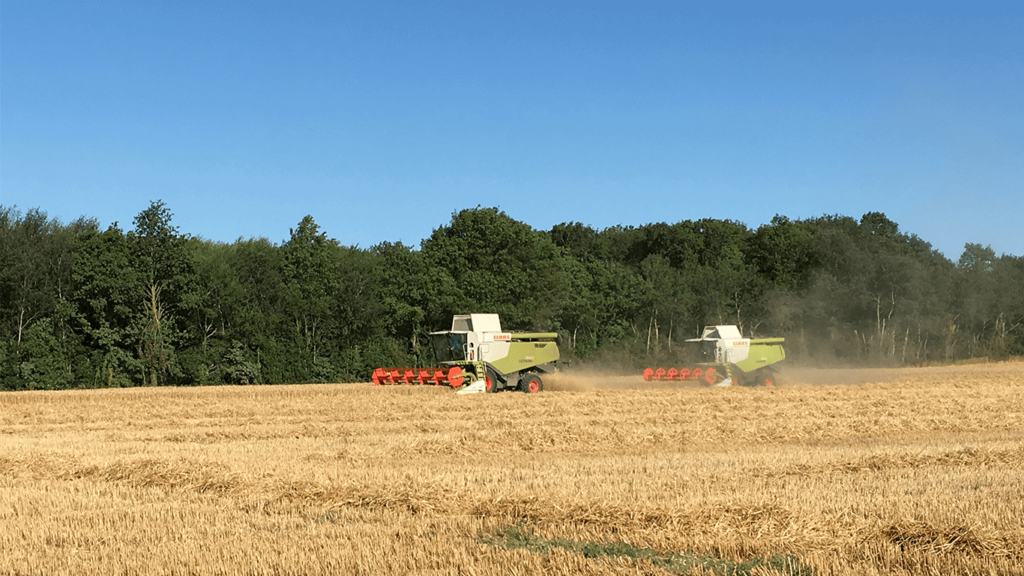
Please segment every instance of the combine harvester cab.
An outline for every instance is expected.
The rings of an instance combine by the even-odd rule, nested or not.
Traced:
[[[453,317],[451,330],[431,333],[431,344],[441,368],[379,368],[373,371],[372,379],[375,385],[398,384],[423,384],[448,385],[464,393],[485,392],[490,393],[506,390],[519,390],[530,393],[543,391],[542,373],[552,373],[559,356],[555,333],[503,332],[498,314],[468,314]]]
[[[775,384],[775,364],[785,359],[784,338],[767,338],[755,339],[743,338],[738,327],[732,325],[706,326],[700,338],[690,339],[685,341],[699,347],[700,355],[703,361],[694,366],[675,368],[646,368],[643,375],[645,381],[695,381],[708,385],[728,386],[735,385],[771,386]]]

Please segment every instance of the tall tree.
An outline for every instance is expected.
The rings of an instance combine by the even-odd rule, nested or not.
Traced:
[[[236,241],[229,254],[231,269],[239,284],[242,294],[237,301],[231,338],[232,354],[227,368],[229,381],[236,383],[247,381],[283,382],[296,381],[292,360],[287,351],[294,334],[287,304],[281,249],[265,238]]]
[[[235,346],[235,322],[244,299],[244,292],[232,264],[233,246],[193,238],[189,240],[188,247],[194,263],[196,276],[195,289],[187,297],[188,301],[185,307],[185,332],[177,356],[188,379],[201,384],[212,384],[226,381],[251,383],[256,381],[259,370],[251,369],[243,371],[241,378],[235,378],[231,362],[233,358],[245,357],[244,346]]]
[[[560,253],[547,235],[533,230],[530,226],[514,220],[496,208],[466,209],[454,214],[449,224],[435,230],[422,244],[422,252],[435,281],[445,290],[450,289],[457,296],[448,302],[449,308],[437,310],[431,320],[436,326],[454,313],[475,312],[491,312],[501,314],[504,328],[527,328],[551,326],[564,290],[558,259]]]
[[[187,236],[181,234],[171,222],[173,215],[162,201],[154,201],[134,219],[135,228],[128,234],[128,243],[141,284],[140,295],[143,313],[139,316],[137,354],[142,363],[144,378],[149,385],[164,385],[178,383],[184,376],[175,358],[175,347],[184,337],[187,317],[191,308],[197,306],[195,265]]]
[[[108,386],[126,386],[142,383],[144,374],[142,365],[135,353],[138,340],[137,326],[144,311],[140,275],[133,265],[133,258],[126,236],[115,222],[105,231],[84,234],[76,245],[74,253],[73,289],[71,298],[75,313],[75,325],[89,351],[88,361],[79,363],[76,370],[76,380],[89,387]]]
[[[20,343],[25,331],[32,323],[51,314],[59,299],[64,296],[70,273],[70,247],[67,235],[61,233],[63,228],[59,221],[49,219],[44,211],[34,208],[23,214],[12,208],[0,207],[0,315],[0,331],[6,337]]]
[[[282,248],[282,269],[285,282],[285,298],[292,319],[299,358],[304,359],[306,372],[314,381],[332,381],[365,370],[358,349],[359,344],[373,335],[372,327],[379,311],[375,296],[374,273],[370,255],[360,249],[342,247],[333,239],[328,239],[310,215],[306,216],[292,232],[289,240]],[[337,354],[342,350],[349,350],[351,354]]]
[[[777,214],[773,218],[770,223],[760,226],[749,238],[745,252],[747,261],[754,267],[759,275],[774,288],[785,290],[806,286],[811,270],[813,237],[808,227]]]

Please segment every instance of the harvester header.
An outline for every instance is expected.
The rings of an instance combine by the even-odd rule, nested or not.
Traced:
[[[423,384],[446,385],[460,389],[460,393],[479,392],[497,392],[503,390],[521,390],[530,394],[543,390],[541,374],[553,372],[559,357],[556,333],[534,332],[503,332],[498,314],[469,314],[453,316],[451,330],[430,333],[430,337],[435,356],[441,368],[379,368],[373,371],[372,378],[374,384]]]

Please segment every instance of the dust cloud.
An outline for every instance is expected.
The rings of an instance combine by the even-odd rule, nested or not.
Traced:
[[[900,380],[905,374],[905,369],[887,368],[810,368],[790,366],[780,369],[777,380],[780,385],[803,385],[818,386],[841,385],[852,385],[883,382],[892,382]]]

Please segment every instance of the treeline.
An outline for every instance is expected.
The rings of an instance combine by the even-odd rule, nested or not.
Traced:
[[[784,336],[793,361],[859,364],[911,364],[1024,354],[1024,257],[996,256],[990,248],[970,243],[956,264],[878,212],[859,219],[836,215],[795,221],[779,216],[754,231],[737,222],[706,219],[599,230],[570,222],[540,232],[492,207],[463,210],[421,242],[419,249],[386,242],[368,249],[340,246],[307,215],[281,245],[261,237],[220,244],[179,232],[162,201],[140,212],[127,232],[115,224],[104,230],[89,217],[64,224],[39,211],[0,207],[0,389],[363,381],[376,366],[432,365],[427,332],[448,328],[453,313],[498,312],[506,329],[544,329],[561,333],[563,357],[631,369],[680,357],[680,341],[696,336],[705,324],[738,324],[747,336]]]

